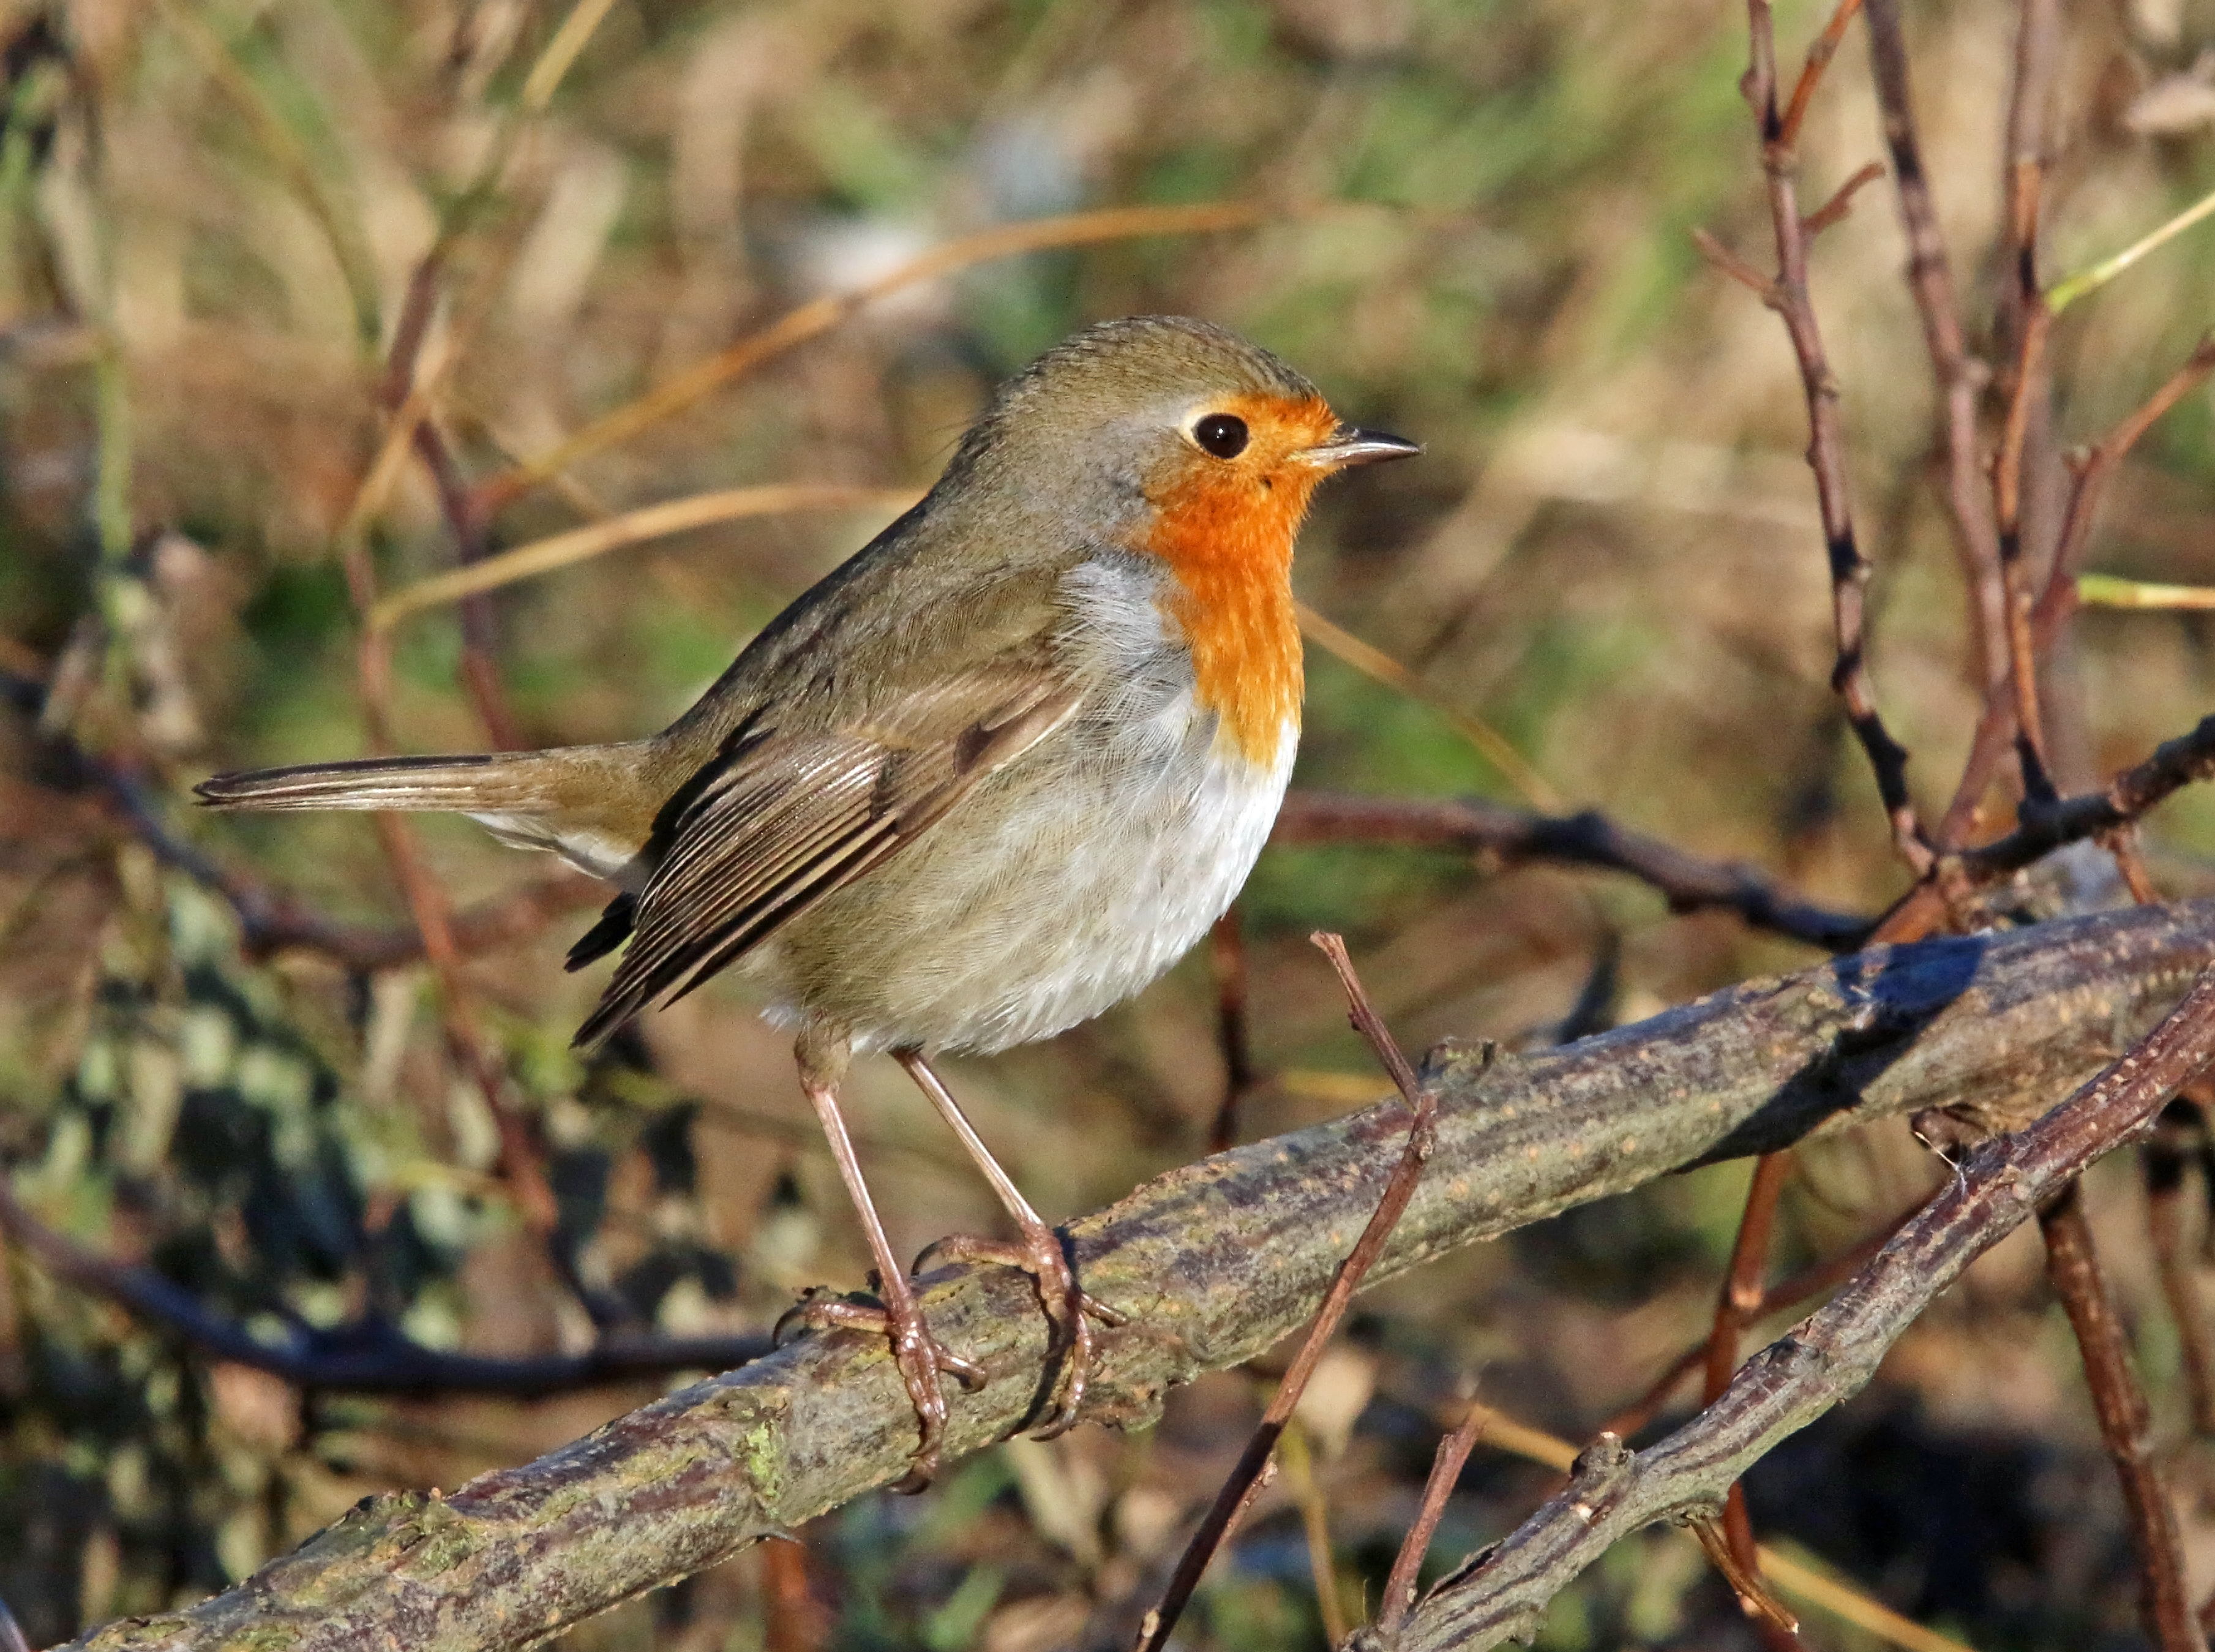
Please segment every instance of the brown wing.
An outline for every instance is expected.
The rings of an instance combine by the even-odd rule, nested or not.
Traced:
[[[688,792],[659,863],[635,898],[625,896],[578,949],[607,950],[628,926],[631,939],[601,999],[574,1039],[579,1048],[595,1047],[640,1011],[679,998],[818,900],[879,864],[939,819],[979,782],[1060,725],[1079,697],[1065,681],[1033,663],[985,666],[895,702],[854,728],[744,739]]]

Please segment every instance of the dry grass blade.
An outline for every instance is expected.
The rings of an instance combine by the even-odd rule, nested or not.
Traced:
[[[1743,1609],[1773,1629],[1796,1640],[1800,1621],[1773,1596],[1758,1574],[1758,1548],[1753,1567],[1742,1564],[1722,1524],[1703,1520],[1690,1527],[1709,1560],[1736,1592]]]
[[[1480,718],[1452,703],[1390,655],[1344,629],[1303,602],[1295,605],[1302,633],[1345,664],[1422,703],[1441,715],[1533,806],[1553,813],[1564,809],[1567,801],[1504,735]]]
[[[915,503],[916,491],[827,484],[770,484],[717,491],[647,507],[546,537],[415,582],[378,599],[369,614],[372,629],[385,630],[408,615],[488,592],[590,560],[607,552],[719,523],[767,515],[816,511],[898,512]]]
[[[2215,609],[2215,587],[2187,586],[2134,580],[2113,575],[2083,574],[2075,580],[2077,601],[2084,606],[2162,611]]]
[[[2215,190],[2120,252],[2051,286],[2044,295],[2049,310],[2057,315],[2077,299],[2121,274],[2154,250],[2215,212]]]
[[[487,518],[583,458],[628,440],[773,357],[831,330],[868,304],[904,288],[984,262],[1032,252],[1114,240],[1253,228],[1274,216],[1259,205],[1228,203],[1108,208],[998,226],[948,242],[855,291],[818,298],[602,417],[548,451],[480,485],[479,505]]]
[[[613,7],[613,0],[578,0],[532,67],[520,90],[519,102],[525,112],[540,113],[550,103],[553,94]]]

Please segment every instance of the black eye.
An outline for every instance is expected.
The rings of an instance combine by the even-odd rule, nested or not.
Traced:
[[[1225,414],[1211,414],[1200,419],[1193,427],[1193,439],[1204,451],[1218,458],[1228,459],[1235,458],[1247,447],[1250,437],[1246,423],[1236,416]]]

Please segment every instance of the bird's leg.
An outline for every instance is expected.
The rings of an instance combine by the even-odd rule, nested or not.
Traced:
[[[884,1305],[881,1311],[838,1300],[802,1303],[788,1316],[820,1326],[840,1325],[880,1331],[887,1336],[917,1414],[921,1438],[914,1460],[898,1489],[919,1492],[936,1477],[948,1408],[939,1374],[949,1372],[972,1390],[982,1385],[985,1374],[980,1367],[954,1354],[932,1336],[913,1288],[893,1252],[867,1187],[838,1102],[838,1081],[846,1061],[844,1043],[824,1048],[828,1041],[804,1036],[799,1047],[801,1084],[820,1121],[842,1179],[864,1230],[875,1265],[876,1281]]]
[[[1077,1282],[1056,1232],[1040,1218],[991,1153],[921,1052],[909,1049],[893,1053],[942,1116],[977,1164],[1021,1232],[1021,1241],[1013,1244],[969,1236],[953,1236],[937,1242],[917,1262],[934,1256],[960,1261],[988,1262],[1015,1267],[1033,1275],[1058,1342],[1065,1339],[1069,1351],[1068,1378],[1061,1402],[1036,1434],[1049,1439],[1067,1430],[1077,1421],[1096,1351],[1092,1320],[1114,1327],[1126,1323],[1126,1316],[1086,1294]]]

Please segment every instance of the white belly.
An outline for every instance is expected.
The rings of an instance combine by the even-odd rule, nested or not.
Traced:
[[[1267,838],[1293,765],[1298,727],[1287,727],[1270,762],[1255,764],[1219,735],[1215,714],[1195,703],[1187,658],[1170,647],[1152,605],[1118,600],[1152,571],[1120,562],[1078,570],[1072,646],[1095,651],[1101,687],[1066,725],[986,782],[912,846],[803,915],[756,955],[756,971],[773,986],[773,1019],[836,1024],[862,1050],[910,1047],[989,1052],[1040,1039],[1095,1016],[1154,980],[1200,939],[1237,894]]]

